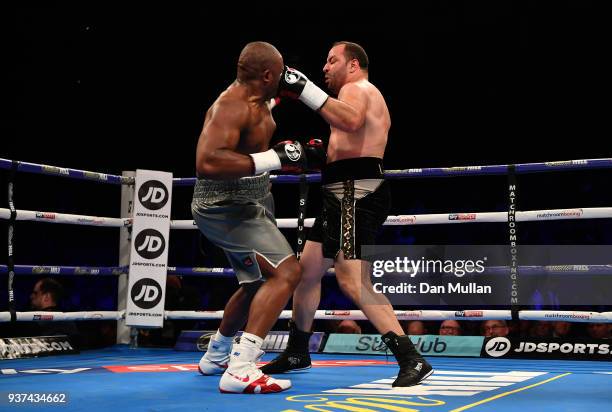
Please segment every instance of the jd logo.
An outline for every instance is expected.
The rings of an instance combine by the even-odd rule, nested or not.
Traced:
[[[154,280],[150,278],[143,278],[135,283],[132,287],[130,294],[133,302],[139,307],[143,309],[149,309],[155,307],[161,300],[162,293],[160,285]]]
[[[158,210],[165,206],[169,198],[166,186],[161,182],[157,180],[149,180],[141,185],[138,192],[138,199],[143,206],[150,210]]]
[[[140,232],[139,232],[135,239],[135,247],[138,254],[145,259],[154,259],[160,256],[165,251],[165,241],[161,233],[154,229],[146,229]]]
[[[495,337],[487,342],[486,347],[485,345],[485,350],[488,355],[492,357],[499,357],[503,356],[508,353],[511,347],[511,344],[508,338],[502,337]]]

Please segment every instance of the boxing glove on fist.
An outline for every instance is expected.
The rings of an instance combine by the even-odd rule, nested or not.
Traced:
[[[312,139],[307,142],[305,146],[307,161],[308,170],[315,171],[320,171],[326,163],[326,158],[327,154],[322,139]]]
[[[250,154],[253,160],[254,168],[254,174],[259,174],[263,172],[274,170],[281,170],[285,172],[300,173],[306,169],[307,163],[305,151],[301,144],[297,141],[286,140],[277,144],[267,151],[258,153]]]
[[[320,109],[326,101],[329,96],[322,90],[312,82],[302,73],[294,69],[285,66],[279,85],[279,95],[298,99],[315,111]]]

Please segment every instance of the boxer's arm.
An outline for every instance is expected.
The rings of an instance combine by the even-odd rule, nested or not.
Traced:
[[[285,66],[279,85],[279,92],[281,96],[287,96],[298,99],[304,103],[313,110],[318,111],[322,116],[331,126],[347,132],[354,132],[360,129],[365,121],[368,99],[365,91],[355,84],[349,83],[343,86],[337,99],[333,99],[298,70]]]
[[[349,82],[341,89],[337,99],[332,98],[328,98],[319,111],[320,115],[333,127],[349,133],[355,132],[361,128],[365,122],[368,101],[366,92],[358,86]]]
[[[253,162],[250,156],[238,153],[235,151],[240,139],[241,131],[247,126],[249,115],[249,109],[246,103],[238,101],[221,101],[209,110],[213,111],[205,123],[198,141],[196,153],[196,168],[197,176],[212,179],[229,179],[253,175]]]

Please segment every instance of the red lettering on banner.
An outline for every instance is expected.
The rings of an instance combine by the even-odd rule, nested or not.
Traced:
[[[147,365],[115,365],[103,366],[103,368],[115,373],[150,372],[173,372],[196,371],[198,370],[198,364],[149,364]],[[356,366],[381,365],[397,364],[393,361],[375,360],[328,360],[312,361],[312,367],[333,367]],[[258,367],[267,363],[265,362],[259,362]]]

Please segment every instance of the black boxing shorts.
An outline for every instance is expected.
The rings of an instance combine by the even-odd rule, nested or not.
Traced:
[[[391,198],[389,184],[384,178],[382,159],[371,157],[362,157],[340,160],[327,164],[322,171],[322,209],[308,235],[308,240],[322,243],[323,257],[335,259],[342,250],[345,259],[361,259],[361,245],[372,245],[376,243],[376,235],[387,218],[391,205]]]

